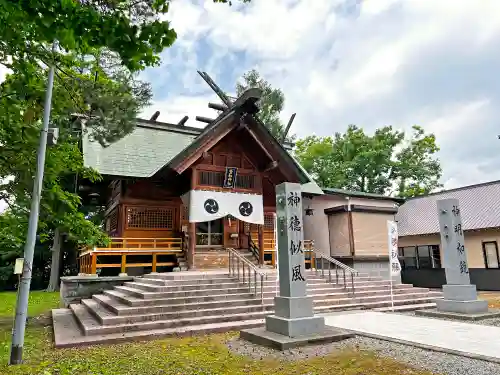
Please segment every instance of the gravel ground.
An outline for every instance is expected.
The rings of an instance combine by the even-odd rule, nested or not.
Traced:
[[[228,342],[229,349],[237,353],[257,359],[270,358],[281,360],[295,360],[327,355],[336,351],[348,349],[357,349],[377,352],[379,356],[391,358],[412,367],[427,370],[442,375],[493,375],[500,374],[500,365],[492,363],[449,354],[426,350],[406,345],[358,336],[354,338],[335,343],[320,345],[310,346],[289,350],[283,352],[259,346],[237,338]]]

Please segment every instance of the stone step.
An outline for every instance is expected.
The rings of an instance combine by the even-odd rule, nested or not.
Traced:
[[[376,301],[370,302],[358,303],[354,303],[342,305],[327,305],[321,306],[321,310],[329,310],[337,308],[337,310],[342,310],[346,306],[350,306],[354,305],[356,306],[360,306],[364,309],[371,309],[380,308],[384,307],[391,306],[391,301],[389,297],[389,300]],[[411,305],[419,305],[425,303],[431,303],[435,301],[435,297],[426,297],[422,298],[416,298],[400,300],[394,300],[394,306]]]
[[[216,278],[205,278],[181,280],[168,280],[160,278],[154,277],[156,275],[149,275],[135,279],[133,280],[142,283],[157,285],[166,285],[179,286],[184,285],[207,284],[213,284],[235,282],[236,278],[220,275]]]
[[[194,272],[175,273],[170,272],[154,273],[150,273],[136,278],[139,279],[143,277],[159,279],[171,281],[201,280],[209,280],[213,279],[226,278],[229,276],[228,272],[225,268],[224,270],[220,270],[201,272],[192,271]]]
[[[249,320],[263,319],[270,313],[266,311],[247,312],[236,314],[214,315],[165,320],[145,321],[130,323],[111,325],[102,325],[97,321],[88,308],[82,305],[71,305],[70,307],[75,314],[85,335],[96,335],[135,331],[153,330],[171,328],[177,328],[192,325],[211,324]]]
[[[183,327],[152,330],[124,332],[109,334],[86,336],[82,333],[75,316],[69,309],[57,309],[53,310],[54,324],[55,347],[59,348],[111,343],[129,342],[135,340],[153,339],[171,336],[183,336],[233,331],[258,327],[264,325],[264,319],[238,321],[234,322],[224,322],[213,324],[190,325]]]
[[[198,302],[222,302],[228,300],[241,300],[254,299],[255,297],[253,293],[249,293],[248,290],[244,293],[232,294],[215,294],[192,296],[171,297],[146,299],[138,298],[116,290],[109,290],[102,293],[105,295],[114,298],[123,303],[129,306],[140,306],[163,305],[167,305],[190,304]]]
[[[269,311],[274,308],[274,304],[254,305],[227,306],[214,308],[193,310],[184,310],[168,312],[137,313],[132,315],[118,315],[96,300],[86,299],[81,301],[89,310],[92,315],[97,319],[100,324],[107,325],[126,324],[140,322],[163,320],[171,320],[198,317],[237,314],[245,314],[262,311]]]
[[[141,283],[139,282],[125,282],[124,285],[130,287],[150,292],[186,291],[193,290],[197,290],[220,289],[233,287],[240,284],[233,282],[230,283],[210,284],[178,285],[180,286],[161,286]]]
[[[206,309],[217,308],[223,306],[227,307],[234,306],[239,306],[260,305],[262,300],[256,298],[250,299],[232,300],[218,301],[200,302],[181,304],[157,305],[135,306],[129,306],[111,297],[101,294],[91,296],[93,299],[103,305],[108,309],[118,315],[132,315],[159,312],[168,312],[190,310]]]
[[[391,296],[386,294],[384,295],[376,295],[360,297],[356,296],[353,299],[351,295],[338,298],[333,298],[330,296],[323,296],[316,298],[313,297],[314,304],[315,306],[326,305],[345,304],[350,303],[365,304],[370,303],[391,301],[391,297]],[[406,293],[404,294],[393,294],[392,299],[395,301],[407,300],[420,299],[428,299],[432,300],[437,297],[432,296],[428,296],[427,293]]]
[[[179,297],[199,296],[215,294],[233,294],[244,293],[248,292],[248,287],[238,287],[233,285],[233,288],[209,289],[193,290],[166,292],[150,292],[135,288],[127,286],[115,286],[114,289],[124,293],[126,293],[137,298],[148,299]]]
[[[424,303],[422,304],[412,304],[408,305],[394,306],[394,310],[391,306],[373,309],[376,311],[383,312],[390,312],[392,311],[397,312],[401,312],[418,310],[427,309],[431,309],[436,307],[436,303]]]

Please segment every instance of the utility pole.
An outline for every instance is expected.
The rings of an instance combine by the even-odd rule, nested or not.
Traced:
[[[40,134],[40,138],[39,147],[37,155],[37,166],[33,189],[27,237],[24,249],[24,263],[16,303],[16,312],[12,336],[12,341],[9,365],[21,364],[22,360],[24,340],[27,317],[28,304],[31,280],[32,276],[32,269],[39,214],[39,210],[44,173],[44,169],[51,105],[54,76],[54,62],[52,62],[49,71],[47,88],[45,98],[44,106],[43,127]],[[55,40],[52,47],[52,53],[54,53],[56,48]]]

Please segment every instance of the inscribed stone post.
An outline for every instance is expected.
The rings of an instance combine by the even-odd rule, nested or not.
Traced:
[[[465,247],[463,228],[461,216],[461,211],[458,199],[444,199],[437,202],[441,239],[441,244],[447,284],[443,286],[444,300],[437,300],[437,305],[438,311],[445,311],[461,313],[479,313],[488,311],[487,301],[477,300],[477,291],[475,285],[471,285],[467,257],[467,251]]]
[[[292,337],[317,333],[324,330],[324,318],[313,316],[313,299],[306,295],[307,285],[305,275],[305,264],[303,243],[302,200],[300,184],[292,183],[282,183],[276,187],[277,200],[276,208],[277,212],[279,281],[280,285],[280,296],[275,298],[275,315],[266,318],[266,327],[269,331]]]

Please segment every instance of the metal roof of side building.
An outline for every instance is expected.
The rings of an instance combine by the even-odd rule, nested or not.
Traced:
[[[442,199],[455,198],[459,200],[462,217],[463,230],[474,230],[500,227],[500,180],[478,184],[447,190],[409,199],[400,207],[396,217],[398,224],[398,232],[400,236],[406,236],[432,234],[439,232],[439,226],[437,208],[437,201]]]

